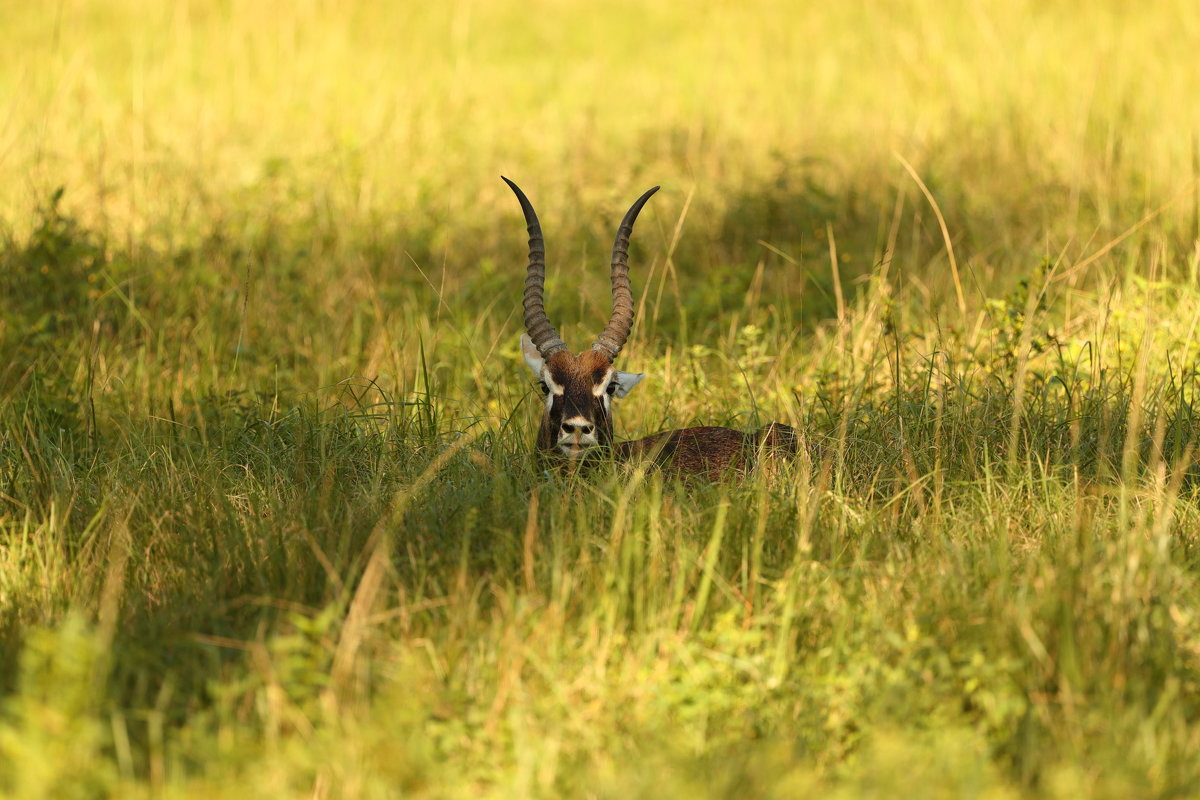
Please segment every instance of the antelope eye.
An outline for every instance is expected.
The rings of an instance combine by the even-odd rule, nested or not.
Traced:
[[[617,381],[613,380],[608,385],[605,391],[610,396],[615,395],[616,390],[618,387]]]
[[[550,391],[549,387],[543,382],[539,381],[537,385],[543,395],[549,395]]]

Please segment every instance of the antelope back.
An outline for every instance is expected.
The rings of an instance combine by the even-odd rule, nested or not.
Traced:
[[[686,477],[700,477],[715,480],[746,472],[753,468],[762,456],[795,455],[798,447],[798,436],[794,429],[784,424],[773,422],[753,432],[748,433],[724,427],[710,426],[693,427],[659,433],[637,440],[618,444],[615,449],[618,458],[625,460],[647,459],[670,472]]]

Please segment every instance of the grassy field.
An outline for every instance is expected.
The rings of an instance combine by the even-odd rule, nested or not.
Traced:
[[[16,798],[737,797],[1180,797],[1200,795],[1200,21],[1191,2],[718,2],[227,3],[63,0],[0,13],[0,612],[0,796]],[[608,316],[606,260],[619,214],[649,185],[664,185],[640,218],[631,258],[639,317],[621,366],[649,376],[617,413],[618,437],[688,425],[790,423],[804,434],[802,454],[739,483],[679,485],[635,466],[603,466],[585,479],[540,471],[530,456],[539,399],[518,352],[525,232],[504,173],[530,193],[548,235],[550,313],[571,345],[585,346]]]

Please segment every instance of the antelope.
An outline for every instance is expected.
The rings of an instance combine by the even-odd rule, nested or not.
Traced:
[[[631,206],[618,227],[611,260],[612,310],[608,324],[588,350],[572,354],[551,323],[544,308],[545,248],[540,223],[530,201],[515,183],[502,176],[520,203],[527,226],[529,254],[523,301],[525,332],[521,337],[521,352],[546,399],[535,446],[542,458],[569,465],[606,452],[619,461],[649,460],[684,477],[698,476],[713,479],[751,468],[760,454],[770,451],[795,452],[797,439],[794,428],[775,422],[749,433],[718,426],[700,426],[662,432],[634,441],[614,442],[611,402],[615,398],[624,398],[645,376],[620,370],[613,366],[632,329],[634,309],[627,253],[635,219],[659,186],[649,189]]]

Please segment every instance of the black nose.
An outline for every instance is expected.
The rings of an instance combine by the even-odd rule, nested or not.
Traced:
[[[578,432],[582,435],[587,435],[593,432],[593,426],[588,424],[568,422],[563,422],[562,427],[563,431],[568,434]]]

